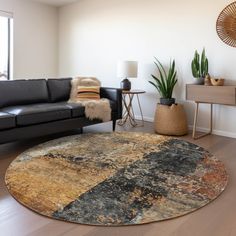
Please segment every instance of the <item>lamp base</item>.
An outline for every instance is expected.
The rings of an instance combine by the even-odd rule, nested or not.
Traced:
[[[129,91],[130,89],[131,91],[131,83],[127,78],[122,81],[121,82],[120,86],[121,88],[121,89]]]

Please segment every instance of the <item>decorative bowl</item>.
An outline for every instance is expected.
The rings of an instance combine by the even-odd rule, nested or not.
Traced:
[[[223,86],[224,85],[224,81],[226,80],[223,79],[211,78],[211,82],[213,86]]]

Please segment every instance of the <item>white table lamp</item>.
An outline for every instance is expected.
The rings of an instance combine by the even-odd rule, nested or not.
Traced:
[[[117,68],[117,77],[119,78],[123,78],[123,81],[121,83],[121,88],[124,90],[130,90],[131,88],[131,82],[127,79],[130,78],[137,78],[138,70],[138,62],[136,61],[121,61],[123,62],[119,62]]]

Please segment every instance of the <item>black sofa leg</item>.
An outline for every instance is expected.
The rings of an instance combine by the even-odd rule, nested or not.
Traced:
[[[83,134],[83,128],[80,128],[80,133]]]
[[[116,128],[116,119],[114,119],[112,120],[113,124],[112,122],[113,132],[114,132]]]

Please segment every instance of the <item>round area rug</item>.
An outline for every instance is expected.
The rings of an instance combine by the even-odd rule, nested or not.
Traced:
[[[141,133],[116,132],[112,133],[88,134],[71,136],[51,141],[37,146],[24,152],[13,161],[6,172],[5,180],[9,192],[22,204],[40,214],[56,219],[78,223],[96,225],[126,225],[141,224],[173,218],[189,213],[202,207],[213,200],[223,191],[226,186],[228,178],[224,165],[207,151],[200,147],[188,142],[163,136]]]

